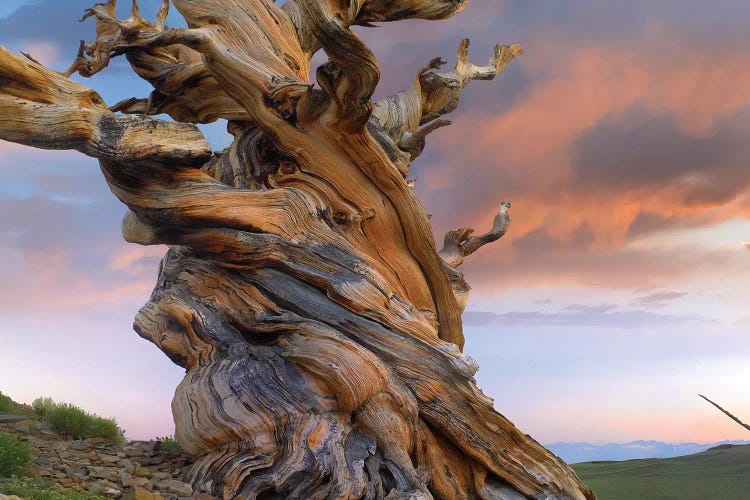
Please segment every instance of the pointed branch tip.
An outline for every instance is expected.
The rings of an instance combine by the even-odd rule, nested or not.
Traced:
[[[699,394],[699,396],[721,411],[723,413],[731,419],[746,429],[750,431],[750,426],[728,411],[723,408],[719,405],[703,395]]]

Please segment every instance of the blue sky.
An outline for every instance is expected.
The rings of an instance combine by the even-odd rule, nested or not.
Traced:
[[[384,74],[379,97],[407,86],[415,70],[436,55],[453,62],[460,37],[471,36],[473,58],[483,63],[495,42],[521,43],[527,52],[493,83],[477,82],[467,90],[452,127],[438,131],[416,164],[417,192],[431,214],[438,240],[446,230],[470,224],[481,230],[490,225],[498,200],[512,199],[515,223],[506,238],[474,255],[464,271],[474,289],[466,319],[467,352],[480,361],[479,381],[501,412],[540,441],[713,441],[744,438],[746,433],[696,396],[700,391],[750,419],[750,401],[747,397],[750,313],[747,288],[750,273],[750,168],[750,89],[750,47],[746,38],[750,8],[746,2],[576,0],[569,2],[472,0],[466,10],[450,20],[437,23],[410,21],[359,31],[378,56]],[[118,419],[132,438],[172,434],[169,402],[182,374],[161,352],[131,332],[132,318],[151,292],[162,249],[126,245],[118,232],[125,208],[110,194],[95,161],[72,152],[47,152],[0,142],[0,312],[0,390],[25,403],[45,394]],[[58,70],[69,66],[81,38],[93,39],[93,24],[76,22],[90,1],[20,0],[0,4],[0,45],[25,51]],[[151,91],[120,61],[86,82],[110,103]],[[221,123],[203,128],[216,150],[226,146],[229,139]],[[159,2],[142,0],[142,14],[150,17]],[[182,21],[172,13],[168,22],[175,27]]]

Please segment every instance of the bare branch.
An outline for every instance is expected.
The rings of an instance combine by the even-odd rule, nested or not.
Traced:
[[[496,241],[505,234],[511,222],[509,212],[511,202],[503,202],[494,220],[492,229],[481,236],[471,236],[474,231],[472,228],[463,228],[447,233],[444,240],[444,246],[439,254],[446,268],[455,298],[459,305],[461,312],[465,309],[471,288],[465,280],[463,274],[457,268],[463,263],[464,258],[472,254],[484,245]]]
[[[447,73],[433,73],[429,69],[436,69],[446,63],[440,59],[434,59],[418,72],[412,86],[406,90],[377,102],[372,115],[397,144],[405,134],[414,132],[420,124],[428,123],[456,109],[463,90],[471,80],[492,80],[500,73],[505,65],[523,53],[520,45],[497,45],[487,66],[477,66],[472,64],[468,57],[469,39],[464,39],[460,44],[457,63],[454,71]]]
[[[742,421],[737,417],[732,414],[728,411],[723,408],[719,405],[708,398],[704,396],[699,394],[699,396],[714,406],[731,419],[746,429],[750,431],[750,426]]]
[[[373,53],[350,29],[346,20],[336,13],[327,0],[297,0],[299,13],[305,21],[307,30],[320,45],[329,57],[329,62],[317,69],[318,82],[334,102],[336,121],[343,130],[350,132],[357,132],[363,130],[372,112],[371,98],[380,77],[380,72]]]
[[[447,264],[454,268],[459,267],[463,262],[464,258],[472,254],[484,245],[498,240],[505,234],[511,222],[509,211],[511,204],[510,202],[503,202],[494,220],[492,229],[486,233],[480,236],[471,236],[474,230],[471,228],[462,228],[458,230],[448,232],[445,237],[444,248],[440,251],[440,255]]]
[[[176,5],[192,28],[186,29],[164,29],[163,22],[169,7],[165,0],[153,24],[140,17],[136,3],[129,19],[118,20],[115,15],[115,1],[111,0],[106,4],[98,4],[87,12],[84,18],[95,17],[97,24],[97,39],[89,45],[83,44],[78,57],[67,73],[77,72],[86,77],[105,69],[112,57],[125,54],[137,74],[154,85],[156,91],[149,97],[147,106],[134,108],[123,107],[123,111],[143,110],[146,114],[168,113],[178,121],[207,123],[220,118],[242,121],[259,120],[256,111],[271,107],[286,120],[294,116],[298,99],[310,89],[307,83],[309,64],[296,43],[296,37],[283,36],[294,32],[290,21],[283,22],[283,12],[268,2],[258,0],[253,15],[243,2],[233,1],[196,3],[176,1]]]
[[[409,153],[412,161],[416,159],[421,154],[425,147],[427,135],[440,128],[448,126],[452,124],[452,122],[448,120],[436,120],[412,133],[406,132],[402,137],[398,145],[402,150]]]
[[[71,81],[57,72],[50,70],[31,60],[17,56],[0,46],[0,113],[4,118],[0,124],[0,138],[10,141],[46,149],[75,149],[98,159],[136,162],[157,161],[187,165],[204,163],[210,156],[211,148],[199,130],[191,125],[160,121],[140,116],[117,116],[108,110],[100,96],[89,88]]]

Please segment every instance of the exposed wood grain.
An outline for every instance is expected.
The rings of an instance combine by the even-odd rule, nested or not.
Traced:
[[[171,30],[163,25],[171,3],[164,0],[155,21],[144,20],[135,2],[128,19],[116,18],[113,0],[85,12],[96,21],[97,39],[82,48],[70,69],[62,74],[0,49],[0,138],[38,147],[77,150],[100,159],[102,171],[114,195],[129,208],[122,229],[125,240],[145,245],[169,244],[152,296],[136,317],[134,329],[187,371],[172,403],[180,446],[199,457],[190,474],[195,490],[229,498],[503,499],[508,498],[593,499],[569,467],[498,413],[473,380],[479,366],[463,353],[461,315],[470,289],[457,267],[479,248],[501,238],[509,228],[509,203],[503,203],[490,231],[477,237],[469,227],[448,233],[440,253],[433,242],[431,223],[408,181],[409,165],[426,147],[428,134],[451,123],[441,117],[455,109],[468,82],[493,79],[521,51],[519,46],[497,46],[487,67],[471,65],[464,40],[453,72],[435,73],[444,61],[435,58],[415,74],[411,88],[375,104],[371,101],[381,73],[372,51],[351,31],[351,26],[410,18],[444,19],[464,8],[466,0],[290,0],[280,7],[270,0],[173,0],[189,27]],[[87,77],[104,70],[116,56],[126,56],[135,72],[155,87],[149,97],[128,99],[108,107],[94,91],[67,78],[75,72]],[[213,153],[194,124],[226,118],[235,141],[225,151]],[[317,88],[310,81],[310,57],[322,48],[330,60],[316,71]],[[148,116],[167,112],[176,122],[158,121]]]

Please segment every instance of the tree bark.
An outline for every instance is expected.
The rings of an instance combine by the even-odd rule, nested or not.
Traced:
[[[476,363],[464,354],[461,318],[469,288],[457,268],[466,257],[506,233],[510,203],[503,203],[491,231],[476,238],[469,227],[450,232],[440,253],[435,247],[428,216],[412,192],[408,164],[423,151],[428,133],[450,123],[439,118],[456,108],[462,89],[473,79],[491,79],[522,50],[517,46],[497,46],[487,67],[471,65],[464,40],[454,72],[432,73],[444,62],[435,58],[416,74],[412,87],[377,104],[370,100],[380,76],[374,56],[349,27],[408,18],[443,19],[462,9],[466,0],[288,0],[281,8],[269,0],[173,0],[190,28],[164,29],[168,0],[153,23],[141,18],[135,2],[129,19],[117,20],[114,0],[86,11],[97,22],[97,40],[84,45],[70,70],[60,74],[0,48],[0,138],[41,148],[75,149],[98,159],[112,193],[129,208],[122,226],[125,240],[145,245],[169,244],[153,294],[135,318],[134,329],[187,371],[172,400],[178,442],[198,459],[190,475],[196,490],[227,498],[438,498],[450,499],[595,498],[567,465],[505,419],[475,384]],[[112,57],[126,55],[135,72],[155,86],[150,97],[129,99],[108,108],[95,92],[66,78],[75,72],[88,77],[104,69]],[[227,118],[235,141],[226,151],[213,153],[195,125],[219,118]],[[317,88],[309,80],[310,56],[322,47],[330,60],[317,70]],[[148,116],[168,112],[177,122],[159,121]]]

